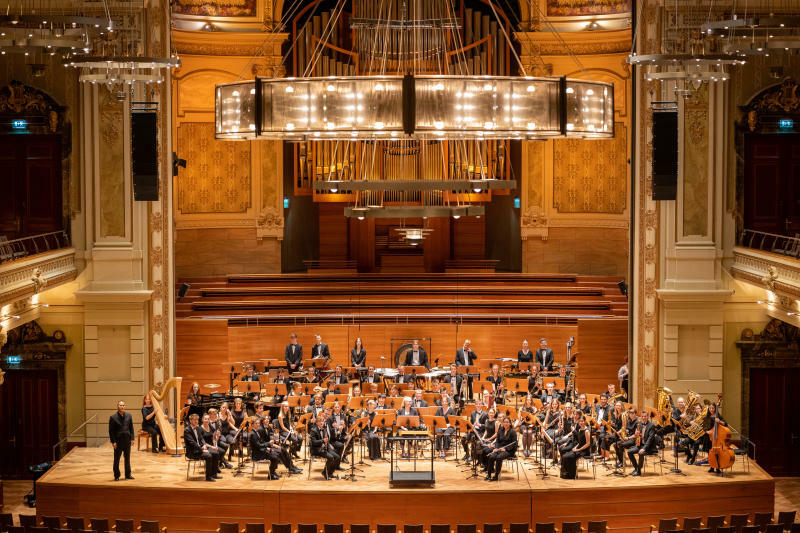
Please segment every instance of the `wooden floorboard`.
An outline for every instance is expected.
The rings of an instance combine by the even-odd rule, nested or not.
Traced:
[[[436,485],[431,488],[390,488],[388,482],[388,462],[366,463],[357,482],[345,480],[323,481],[320,474],[322,463],[315,461],[308,481],[306,464],[303,474],[269,482],[260,468],[258,478],[251,479],[249,465],[243,475],[237,477],[225,469],[222,479],[214,483],[186,479],[186,460],[143,451],[131,454],[135,480],[115,482],[111,473],[112,451],[110,445],[99,448],[76,448],[39,480],[37,514],[44,515],[147,519],[158,520],[172,532],[206,532],[216,530],[220,521],[283,523],[350,523],[403,523],[436,524],[529,522],[607,520],[610,528],[634,532],[644,531],[660,517],[700,516],[773,510],[775,485],[773,479],[752,462],[750,473],[744,473],[740,463],[724,479],[708,474],[705,468],[680,464],[687,476],[661,475],[649,470],[643,478],[613,477],[605,467],[598,466],[596,479],[592,479],[591,471],[580,469],[578,480],[561,480],[555,468],[544,481],[533,466],[520,462],[520,476],[505,468],[499,482],[470,479],[454,461],[435,461]]]

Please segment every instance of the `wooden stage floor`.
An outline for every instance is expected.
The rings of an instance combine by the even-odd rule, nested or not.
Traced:
[[[561,480],[555,467],[548,478],[543,480],[534,466],[519,462],[519,477],[505,466],[499,482],[487,482],[483,478],[465,479],[468,473],[452,461],[435,460],[436,485],[431,488],[391,488],[388,482],[389,462],[362,464],[364,479],[324,481],[321,476],[322,462],[314,462],[310,480],[306,480],[308,465],[299,464],[304,474],[286,477],[283,465],[278,468],[283,477],[275,481],[266,480],[266,465],[260,466],[256,479],[251,479],[249,462],[243,475],[234,478],[233,470],[223,470],[223,478],[214,483],[186,480],[186,460],[165,455],[132,451],[133,480],[115,482],[111,473],[112,449],[109,445],[98,448],[75,448],[37,482],[37,514],[45,515],[148,519],[158,520],[171,531],[215,531],[220,521],[283,523],[341,523],[348,524],[419,523],[428,526],[433,523],[476,523],[547,522],[607,520],[609,527],[630,532],[644,531],[660,517],[700,516],[774,510],[774,480],[751,461],[749,474],[740,462],[723,478],[707,473],[707,468],[680,464],[686,476],[667,474],[670,465],[664,464],[664,476],[648,465],[646,475],[640,478],[611,476],[605,467],[598,465],[595,477],[581,466],[578,480]]]

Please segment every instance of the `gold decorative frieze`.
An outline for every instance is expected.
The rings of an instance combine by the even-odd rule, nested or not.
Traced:
[[[0,269],[0,306],[32,296],[43,288],[52,289],[63,283],[74,280],[77,274],[74,248],[64,248],[1,264]]]
[[[784,295],[796,299],[800,299],[800,261],[784,256],[750,248],[740,247],[735,247],[733,251],[734,261],[730,268],[730,272],[733,277],[761,287],[778,295]]]
[[[172,43],[179,54],[219,56],[256,56],[260,58],[278,58],[278,63],[282,56],[281,47],[288,37],[287,33],[238,32],[240,33],[174,30]]]
[[[521,46],[520,55],[524,66],[533,65],[535,56],[558,56],[571,54],[584,55],[597,54],[626,53],[630,51],[631,35],[630,29],[621,30],[572,32],[568,34],[567,48],[563,37],[552,32],[515,32],[514,36]],[[527,64],[525,58],[529,58]]]

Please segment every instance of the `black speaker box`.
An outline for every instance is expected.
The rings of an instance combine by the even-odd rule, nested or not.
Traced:
[[[653,127],[652,131],[653,147],[652,161],[653,181],[653,200],[675,200],[677,196],[678,164],[678,111],[660,111],[653,113]]]
[[[157,117],[155,112],[136,112],[131,114],[131,165],[134,197],[134,201],[158,201],[158,164],[157,141]]]

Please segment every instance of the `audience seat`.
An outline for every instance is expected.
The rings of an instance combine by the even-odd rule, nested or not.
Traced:
[[[650,533],[653,533],[653,531],[657,531],[659,533],[665,533],[668,531],[675,530],[677,529],[678,519],[676,518],[669,518],[663,519],[662,517],[659,521],[658,526],[652,525],[650,527]]]
[[[351,523],[349,532],[352,533],[370,533],[370,528],[368,524],[352,524]]]
[[[239,533],[239,528],[238,523],[220,522],[219,527],[216,531],[218,533]]]
[[[244,528],[243,533],[265,533],[265,525],[262,523],[246,523]]]
[[[377,533],[396,533],[397,530],[396,525],[392,524],[377,524],[377,530],[376,528]]]
[[[478,533],[503,533],[503,529],[502,524],[494,524],[484,523],[482,532]]]
[[[108,519],[100,519],[90,518],[90,530],[94,531],[97,533],[107,533],[109,530]]]
[[[291,524],[277,524],[273,523],[268,533],[291,533]]]
[[[117,519],[112,529],[118,533],[134,533],[136,528],[135,527],[134,520],[128,519]]]
[[[4,533],[8,531],[8,528],[13,525],[13,515],[10,513],[0,513],[0,533]]]
[[[789,530],[794,522],[796,514],[796,511],[792,510],[793,511],[780,511],[777,518],[775,522],[776,524],[780,524],[784,530]]]
[[[167,533],[167,527],[160,527],[159,521],[155,521],[141,520],[139,528],[138,526],[138,531],[142,533]]]
[[[587,533],[606,533],[607,527],[607,523],[604,519],[603,521],[587,521]]]
[[[66,519],[67,529],[72,530],[70,531],[76,532],[87,529],[85,527],[85,521],[83,517],[67,517]]]

